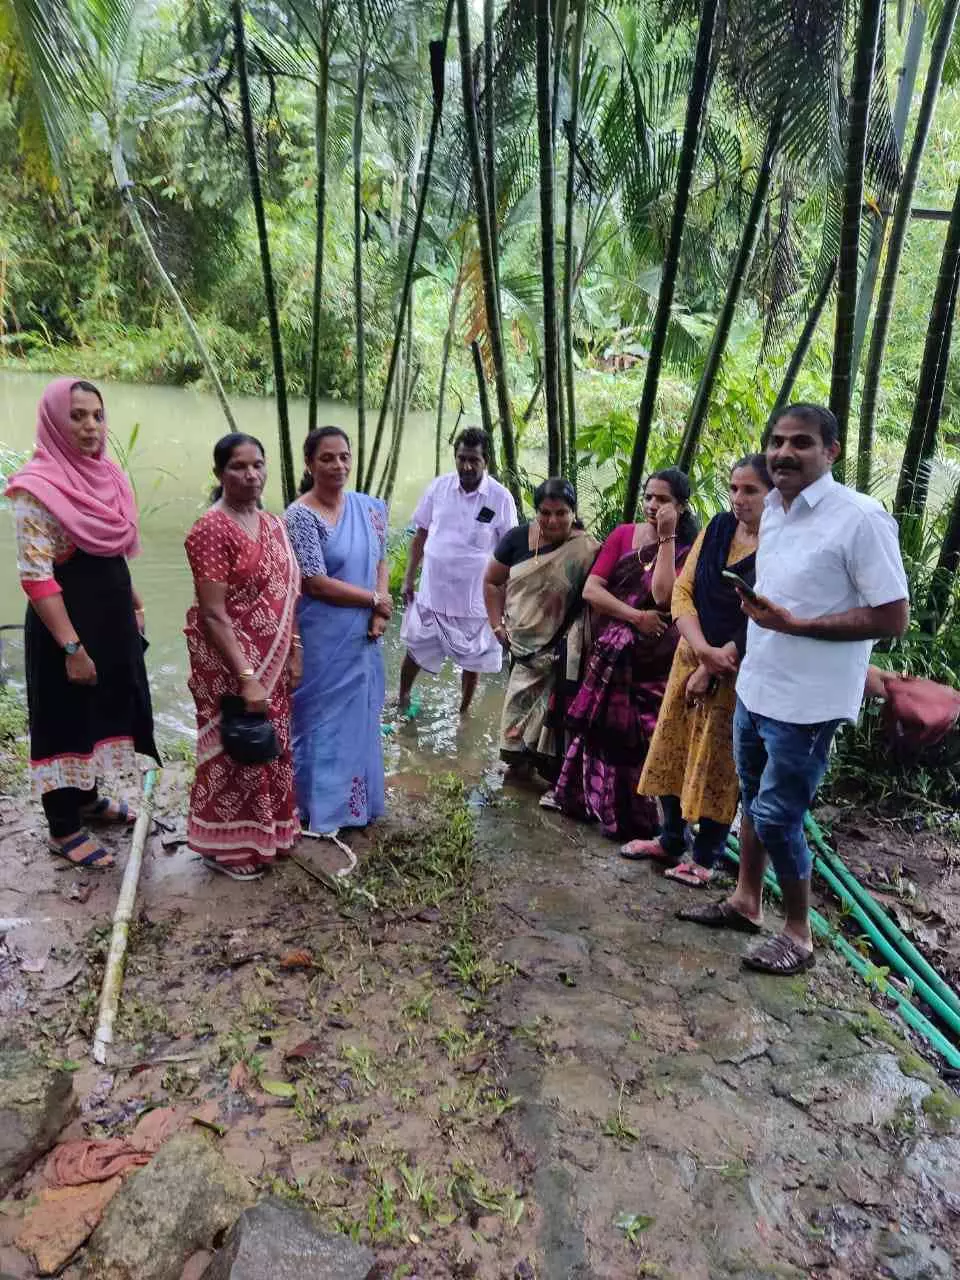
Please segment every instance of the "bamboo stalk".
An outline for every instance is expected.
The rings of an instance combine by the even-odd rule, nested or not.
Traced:
[[[154,802],[153,796],[158,770],[152,768],[145,774],[140,807],[133,833],[130,854],[125,870],[114,915],[110,946],[102,986],[97,1028],[91,1054],[97,1063],[105,1064],[108,1045],[112,1043],[114,1026],[122,984],[130,921],[133,915],[140,875],[145,841],[151,825]]]

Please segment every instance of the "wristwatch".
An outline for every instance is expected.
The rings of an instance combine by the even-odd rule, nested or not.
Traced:
[[[79,641],[71,641],[62,646],[64,654],[68,656],[74,656],[82,647],[82,643]]]

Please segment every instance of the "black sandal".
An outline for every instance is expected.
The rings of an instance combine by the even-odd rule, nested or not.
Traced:
[[[813,968],[816,962],[814,952],[804,950],[793,940],[782,933],[767,940],[753,952],[745,955],[742,959],[743,966],[751,970],[773,976],[789,977],[806,972]]]
[[[95,843],[89,832],[82,832],[61,843],[52,840],[48,841],[48,850],[54,856],[60,857],[72,866],[78,868],[90,868],[100,870],[108,870],[116,864],[111,852],[101,846],[97,846],[88,854],[81,858],[74,858],[69,855],[87,842]]]
[[[136,820],[136,814],[131,811],[125,800],[115,801],[106,797],[101,797],[91,805],[80,810],[81,817],[89,822],[106,825],[132,825]]]
[[[703,906],[679,909],[676,913],[676,918],[715,929],[726,929],[751,935],[762,933],[762,927],[739,911],[728,902],[724,901],[708,903]]]

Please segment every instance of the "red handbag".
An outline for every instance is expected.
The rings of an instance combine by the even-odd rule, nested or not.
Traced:
[[[960,715],[960,691],[925,678],[904,677],[885,680],[886,701],[884,708],[884,720],[896,746],[908,752],[917,753],[926,748],[939,745],[956,724]]]

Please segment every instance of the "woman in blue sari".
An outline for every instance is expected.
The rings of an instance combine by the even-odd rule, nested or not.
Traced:
[[[293,750],[298,803],[305,834],[326,835],[345,827],[362,827],[383,814],[385,808],[381,721],[386,685],[380,641],[392,612],[385,556],[388,509],[383,501],[346,489],[352,463],[350,440],[338,427],[322,427],[309,432],[304,445],[305,473],[300,496],[285,512],[287,531],[303,575],[299,625],[303,648],[303,679],[293,698]]]

